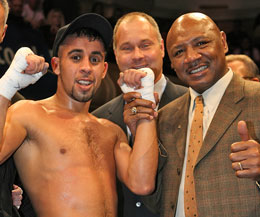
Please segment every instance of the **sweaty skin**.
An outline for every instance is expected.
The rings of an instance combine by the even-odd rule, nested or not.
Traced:
[[[155,120],[139,120],[133,149],[128,145],[126,136],[120,127],[107,120],[99,119],[88,113],[91,100],[106,73],[107,63],[103,61],[105,57],[103,44],[99,40],[90,41],[85,37],[77,37],[73,35],[67,37],[60,48],[59,57],[52,58],[52,66],[54,73],[58,75],[58,86],[56,94],[49,98],[38,101],[23,100],[13,105],[7,110],[9,100],[0,95],[0,130],[0,140],[0,164],[14,153],[14,160],[23,185],[31,200],[38,217],[117,217],[117,208],[116,175],[130,189],[137,194],[148,194],[153,191],[155,184],[155,179],[158,161],[158,149]]]
[[[31,198],[34,207],[39,216],[85,216],[108,217],[116,216],[117,194],[116,196],[115,178],[116,168],[114,163],[114,150],[120,143],[127,142],[125,136],[117,126],[106,120],[99,120],[90,114],[80,114],[74,113],[67,109],[59,107],[55,105],[55,98],[50,99],[37,102],[30,101],[22,103],[12,108],[8,119],[18,119],[25,124],[27,135],[21,146],[14,155],[15,162],[25,188]],[[25,130],[14,127],[11,131],[23,131]]]

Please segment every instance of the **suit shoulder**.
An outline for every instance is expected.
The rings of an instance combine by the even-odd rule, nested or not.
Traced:
[[[254,95],[256,94],[260,96],[260,82],[251,81],[247,81],[246,79],[245,84],[245,91]]]
[[[187,94],[183,94],[183,95],[177,98],[166,105],[159,110],[159,113],[169,113],[169,111],[174,111],[174,110],[179,108],[180,106],[184,105],[186,101],[188,96],[186,95],[188,94],[187,91],[186,92]]]
[[[112,107],[116,107],[123,102],[123,98],[122,95],[120,95],[118,96],[101,106],[92,112],[92,114],[96,116],[97,117],[103,118],[107,116],[105,114],[110,110],[114,108]]]
[[[167,85],[165,90],[166,94],[171,95],[172,99],[173,97],[174,99],[179,97],[186,93],[188,90],[188,88],[184,86],[180,85],[174,83],[168,79],[167,80]]]

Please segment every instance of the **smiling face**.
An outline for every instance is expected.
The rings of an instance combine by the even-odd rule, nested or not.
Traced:
[[[57,93],[61,93],[68,96],[73,99],[79,102],[87,102],[92,99],[97,90],[100,85],[101,81],[106,75],[108,65],[105,61],[105,53],[104,46],[102,42],[98,40],[89,40],[86,36],[82,36],[78,37],[74,34],[67,37],[62,44],[59,49],[59,57],[52,57],[52,66],[54,71],[58,76],[58,89]]]
[[[220,78],[224,76],[227,71],[225,56],[225,54],[228,50],[225,33],[220,31],[214,22],[208,17],[199,13],[189,13],[191,14],[186,14],[177,19],[173,24],[167,36],[167,48],[172,67],[180,79],[189,86],[199,93],[202,93],[216,83]]]
[[[163,40],[158,38],[158,34],[153,26],[143,17],[139,16],[135,16],[125,20],[121,22],[115,35],[115,44],[114,51],[117,63],[119,68],[122,72],[128,69],[136,69],[146,67],[148,67],[152,69],[155,75],[155,82],[159,80],[162,74],[162,69],[164,53],[164,49]]]

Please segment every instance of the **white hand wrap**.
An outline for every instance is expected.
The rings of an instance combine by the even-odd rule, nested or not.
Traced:
[[[154,102],[155,104],[154,93],[154,75],[153,71],[149,68],[142,68],[138,70],[141,70],[147,73],[147,75],[141,79],[141,83],[143,87],[144,88],[139,89],[135,89],[126,85],[125,82],[121,87],[121,91],[122,89],[123,93],[132,92],[139,92],[142,96],[143,99],[149,100]]]
[[[31,84],[33,84],[43,75],[42,71],[35,74],[22,74],[22,72],[26,69],[28,65],[26,60],[26,56],[33,53],[30,48],[24,47],[19,49],[16,53],[12,62],[10,66],[6,72],[2,77],[0,80],[0,94],[10,100],[14,96],[17,91]]]

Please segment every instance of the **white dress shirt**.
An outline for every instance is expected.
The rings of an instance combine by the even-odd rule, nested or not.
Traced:
[[[232,70],[229,67],[229,71],[210,88],[203,92],[202,94],[204,102],[203,117],[203,139],[204,139],[207,131],[216,111],[224,93],[231,80],[232,80],[233,74]],[[189,88],[191,98],[189,112],[189,117],[188,122],[186,142],[185,155],[180,186],[179,191],[178,200],[177,204],[176,217],[185,217],[184,204],[184,187],[185,179],[186,165],[188,149],[190,133],[191,124],[193,119],[194,114],[195,102],[195,98],[200,94],[191,88]]]

